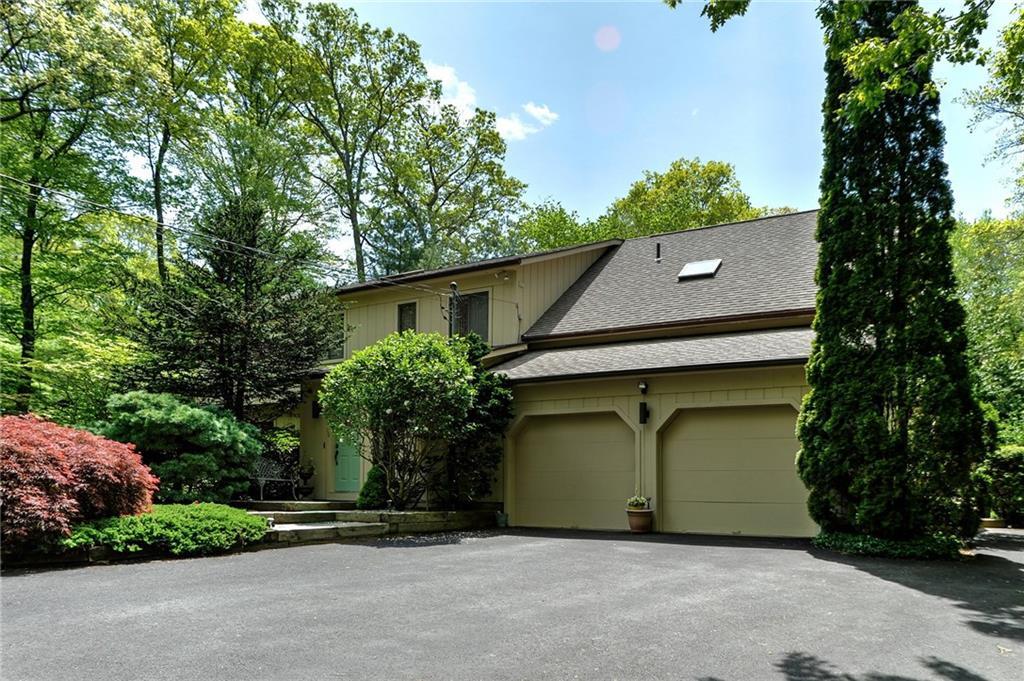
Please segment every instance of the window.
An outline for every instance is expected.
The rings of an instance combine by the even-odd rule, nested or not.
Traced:
[[[450,335],[467,335],[472,332],[477,334],[485,341],[489,342],[489,295],[487,291],[474,293],[463,294],[451,299]]]
[[[399,304],[397,310],[398,310],[397,327],[398,332],[402,332],[407,330],[416,331],[417,323],[417,302],[404,303]]]

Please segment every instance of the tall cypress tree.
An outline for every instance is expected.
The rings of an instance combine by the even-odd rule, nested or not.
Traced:
[[[954,227],[951,192],[943,159],[944,132],[938,118],[939,100],[923,88],[930,80],[930,60],[924,52],[910,57],[920,67],[906,71],[907,83],[918,86],[888,93],[876,109],[852,119],[837,112],[855,83],[839,59],[851,43],[874,38],[888,41],[896,35],[891,24],[907,3],[875,2],[863,5],[860,17],[839,16],[838,3],[825,3],[820,10],[827,40],[824,153],[817,235],[820,244],[816,336],[807,372],[810,388],[797,426],[802,447],[798,462],[799,474],[809,489],[809,512],[824,530],[855,532],[896,540],[936,533],[973,533],[969,474],[983,448],[980,410],[972,397],[965,357],[964,313],[956,297],[948,238]]]

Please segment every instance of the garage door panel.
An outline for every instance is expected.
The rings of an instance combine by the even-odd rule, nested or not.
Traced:
[[[517,507],[517,525],[529,527],[620,530],[625,528],[624,503],[617,499],[612,505],[600,500],[576,500],[562,499],[540,501]]]
[[[789,471],[793,468],[799,446],[793,437],[753,440],[745,437],[723,439],[713,443],[716,449],[714,457],[697,458],[672,457],[665,462],[669,470],[744,470],[755,466],[760,469]],[[677,447],[682,445],[674,440],[665,441],[668,448]],[[688,446],[702,446],[701,443],[690,440]]]
[[[797,475],[795,461],[799,446],[795,436],[796,411],[785,405],[766,406],[709,408],[686,410],[678,414],[662,435],[660,456],[661,498],[657,501],[660,526],[663,531],[774,536],[811,536],[817,531],[806,510],[807,491]]]
[[[693,471],[681,471],[672,476],[668,488],[672,490],[672,498],[682,501],[780,503],[790,503],[803,498],[806,494],[805,487],[799,479],[789,471],[771,471],[749,470],[719,471],[695,470]]]
[[[793,439],[795,435],[795,409],[786,405],[772,405],[752,408],[747,407],[695,409],[684,410],[676,419],[688,421],[686,435],[689,440],[718,440],[732,438],[740,434],[748,438],[786,438]],[[743,411],[742,416],[736,415],[738,410]]]
[[[599,471],[582,471],[547,473],[542,475],[532,474],[526,475],[516,481],[520,499],[531,501],[561,498],[575,500],[600,499],[606,500],[613,499],[621,506],[632,493],[635,482],[635,476],[631,471],[609,475]],[[623,489],[630,490],[624,497],[621,493]]]
[[[633,432],[614,412],[530,417],[515,438],[515,524],[523,526],[604,529],[622,529],[625,523],[624,502],[635,490],[635,437]]]
[[[808,516],[805,504],[801,503],[772,504],[738,503],[669,502],[666,511],[672,518],[678,518],[679,522],[671,531],[716,534],[738,534],[754,536],[789,536],[802,537],[815,535],[817,527]]]

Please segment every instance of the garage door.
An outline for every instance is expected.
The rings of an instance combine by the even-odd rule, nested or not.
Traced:
[[[518,526],[597,529],[624,529],[626,521],[624,510],[625,501],[635,490],[634,433],[617,415],[609,413],[530,417],[515,439],[514,522]]]
[[[811,536],[818,530],[806,511],[807,492],[796,472],[795,456],[800,446],[795,437],[796,411],[788,405],[773,406],[693,409],[680,411],[661,438],[662,498],[657,502],[662,531],[767,536]]]

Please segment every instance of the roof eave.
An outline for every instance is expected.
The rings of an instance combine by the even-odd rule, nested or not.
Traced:
[[[794,357],[772,360],[758,360],[743,362],[720,363],[658,368],[614,370],[610,371],[535,377],[517,379],[509,377],[510,382],[517,385],[606,378],[673,373],[683,373],[714,370],[722,370],[746,368],[755,368],[779,366],[799,366],[804,364],[808,361],[809,357]],[[500,373],[500,366],[496,371]]]

